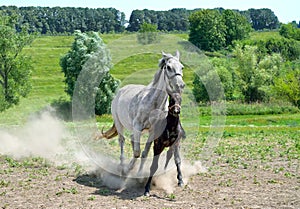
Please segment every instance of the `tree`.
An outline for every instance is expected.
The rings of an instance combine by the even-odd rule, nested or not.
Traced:
[[[138,34],[137,35],[138,42],[144,45],[153,43],[158,41],[158,34],[157,25],[151,24],[145,22],[145,23],[142,24]]]
[[[249,13],[252,25],[252,26],[255,30],[272,29],[277,29],[279,26],[279,21],[277,17],[272,10],[265,8],[261,9],[248,9]]]
[[[226,40],[226,46],[231,45],[232,45],[233,41],[237,40],[241,40],[244,39],[249,36],[249,34],[251,30],[251,26],[246,17],[235,11],[227,9],[222,12],[222,16],[224,20],[224,22],[226,26],[225,38]]]
[[[109,52],[98,33],[94,32],[83,33],[79,31],[75,31],[75,39],[69,52],[61,58],[60,65],[65,76],[66,90],[65,90],[72,98],[74,94],[75,85],[82,70],[86,70],[88,76],[82,79],[83,83],[82,88],[77,92],[84,98],[82,102],[88,105],[95,102],[95,113],[99,115],[109,113],[112,99],[119,84],[119,81],[115,79],[110,75],[109,70],[111,67],[111,58]],[[90,101],[89,98],[95,98],[97,101]],[[95,94],[95,97],[91,97],[90,94]],[[95,79],[98,75],[99,79]],[[96,83],[100,80],[100,84]]]
[[[296,23],[295,22],[293,23],[294,22],[287,24],[282,24],[279,30],[279,34],[284,37],[290,39],[294,39],[298,41],[300,41],[300,28],[298,28]]]
[[[225,39],[226,26],[225,25],[221,15],[219,11],[215,10],[211,10],[205,9],[207,10],[201,10],[197,12],[192,13],[189,18],[190,26],[189,41],[198,47],[203,50],[210,51],[214,51],[222,49],[225,45],[226,40]]]
[[[0,111],[6,109],[15,104],[18,104],[20,97],[24,97],[30,92],[31,86],[30,78],[32,67],[30,58],[22,53],[22,50],[34,40],[34,36],[27,33],[28,27],[23,26],[18,34],[16,30],[17,16],[13,14],[10,16],[3,16],[0,12]]]
[[[144,19],[144,11],[140,10],[133,10],[130,17],[129,22],[129,26],[128,24],[127,30],[131,32],[138,31],[140,29],[140,25],[145,22]]]

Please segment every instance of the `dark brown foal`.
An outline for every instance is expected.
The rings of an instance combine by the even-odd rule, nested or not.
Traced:
[[[150,175],[147,182],[144,195],[146,196],[150,196],[150,189],[152,178],[156,171],[158,167],[159,156],[166,147],[169,147],[167,154],[165,166],[165,170],[173,154],[174,154],[174,158],[177,169],[177,173],[178,185],[181,186],[184,184],[182,179],[182,175],[180,167],[181,165],[181,160],[179,151],[180,147],[180,139],[185,137],[185,133],[181,125],[179,116],[181,107],[181,94],[174,94],[169,96],[169,109],[168,114],[166,118],[166,126],[162,134],[158,138],[154,140],[154,157],[150,169]]]

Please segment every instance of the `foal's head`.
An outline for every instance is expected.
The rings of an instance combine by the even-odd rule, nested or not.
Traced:
[[[181,95],[178,93],[174,93],[169,95],[169,111],[173,116],[177,116],[178,117],[180,113],[181,107]]]

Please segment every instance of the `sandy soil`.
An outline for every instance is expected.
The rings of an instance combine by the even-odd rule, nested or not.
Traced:
[[[274,172],[272,165],[255,167],[241,168],[233,168],[226,164],[215,165],[211,170],[206,173],[202,173],[191,176],[185,186],[181,188],[175,187],[175,190],[168,194],[165,190],[153,187],[150,197],[143,197],[143,184],[137,184],[123,190],[111,189],[104,185],[98,175],[83,173],[78,168],[74,169],[54,166],[42,163],[26,163],[25,161],[14,163],[2,156],[0,159],[0,207],[5,208],[122,208],[230,208],[300,208],[300,181],[299,176],[288,176],[283,171]],[[286,164],[285,162],[275,161],[277,165],[289,167],[291,169],[298,169],[297,162]]]

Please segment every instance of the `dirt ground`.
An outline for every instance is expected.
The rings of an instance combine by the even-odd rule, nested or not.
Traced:
[[[168,194],[164,190],[153,188],[150,197],[143,197],[143,184],[136,185],[131,188],[127,188],[123,190],[111,189],[103,185],[101,180],[96,175],[84,173],[78,166],[72,169],[68,168],[53,166],[41,161],[41,159],[17,161],[7,157],[2,156],[0,159],[0,208],[105,208],[220,208],[300,208],[300,182],[299,175],[290,177],[285,173],[280,170],[274,172],[272,165],[264,165],[245,168],[233,168],[227,164],[222,164],[216,165],[206,173],[202,173],[191,176],[185,186],[181,188],[177,187],[173,192]],[[298,168],[297,161],[291,162],[287,166],[285,162],[275,161],[277,167],[288,167],[293,170]]]

